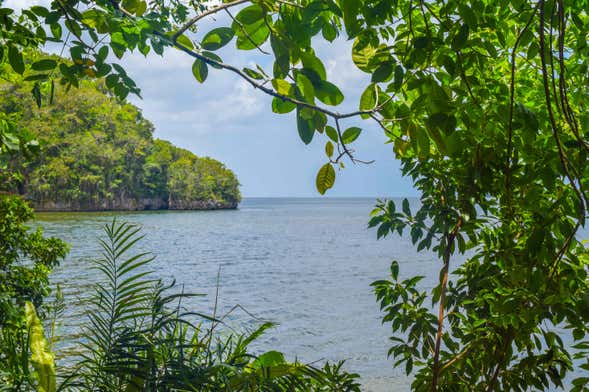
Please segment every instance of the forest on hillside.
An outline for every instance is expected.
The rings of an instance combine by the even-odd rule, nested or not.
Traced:
[[[207,157],[198,157],[189,151],[153,137],[154,125],[144,118],[139,108],[110,94],[104,80],[83,81],[78,88],[68,89],[58,85],[53,85],[50,98],[53,104],[38,107],[32,94],[33,82],[13,72],[7,64],[1,64],[0,69],[0,109],[18,123],[20,132],[28,133],[30,139],[39,142],[42,153],[12,161],[10,165],[24,167],[19,178],[9,182],[9,191],[24,195],[37,210],[132,210],[155,209],[202,209],[235,208],[240,200],[239,183],[234,173],[218,161]],[[30,57],[41,56],[33,53]]]

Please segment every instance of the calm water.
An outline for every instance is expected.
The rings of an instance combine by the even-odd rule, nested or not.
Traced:
[[[278,323],[277,327],[267,333],[254,348],[258,350],[273,348],[306,362],[322,360],[346,360],[348,370],[360,373],[367,391],[409,391],[407,378],[386,359],[390,327],[381,325],[379,308],[369,285],[374,281],[388,276],[390,262],[395,259],[401,261],[401,275],[426,274],[425,286],[432,287],[439,267],[428,253],[416,253],[407,238],[392,237],[377,242],[375,230],[367,230],[368,215],[375,202],[371,199],[324,199],[246,199],[236,211],[149,212],[133,213],[67,213],[39,214],[39,221],[48,234],[60,236],[73,246],[69,256],[53,274],[53,282],[61,284],[69,306],[62,329],[66,335],[76,334],[80,321],[85,320],[83,306],[70,305],[82,301],[98,278],[89,262],[100,253],[96,239],[101,236],[103,224],[111,222],[113,217],[143,225],[146,236],[140,248],[153,252],[157,258],[152,268],[161,277],[175,280],[185,287],[185,291],[206,294],[185,304],[192,310],[211,314],[217,285],[217,273],[221,267],[220,292],[220,306],[222,314],[238,303],[258,318]],[[230,318],[232,327],[244,329],[252,328],[261,322],[239,310]]]
[[[325,359],[347,361],[347,369],[361,374],[368,390],[406,390],[407,381],[399,371],[394,370],[386,357],[389,327],[381,325],[379,309],[369,285],[373,281],[387,276],[391,259],[407,260],[405,273],[429,273],[434,265],[426,254],[416,254],[407,240],[397,238],[377,241],[375,230],[367,230],[368,215],[374,204],[374,199],[246,199],[236,211],[147,212],[135,213],[67,213],[39,214],[39,221],[48,234],[60,236],[73,246],[69,256],[53,274],[53,282],[61,284],[68,303],[76,302],[88,294],[97,277],[89,261],[100,252],[96,239],[101,235],[102,225],[111,221],[113,216],[144,226],[146,237],[140,245],[157,256],[153,269],[162,277],[174,279],[188,291],[208,294],[188,304],[194,310],[211,312],[215,294],[217,273],[221,266],[220,305],[225,312],[238,303],[257,317],[278,323],[277,327],[267,333],[256,348],[260,350],[272,347],[307,362]],[[63,330],[73,334],[83,316],[83,308],[69,305]],[[244,312],[237,312],[231,322],[234,327],[251,328],[259,322]]]

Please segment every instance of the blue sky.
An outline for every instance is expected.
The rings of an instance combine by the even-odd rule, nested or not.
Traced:
[[[325,136],[317,135],[308,147],[299,140],[294,115],[278,115],[271,112],[271,99],[248,85],[238,77],[225,71],[211,69],[205,85],[197,83],[191,72],[192,58],[174,49],[167,49],[163,57],[149,54],[146,58],[138,53],[125,57],[120,62],[142,90],[142,99],[135,97],[129,98],[156,127],[155,136],[172,142],[201,156],[210,156],[223,162],[236,173],[242,185],[242,194],[246,197],[319,197],[314,185],[316,172],[327,161],[324,152]],[[345,120],[344,127],[359,125],[365,130],[354,144],[357,158],[376,161],[370,165],[355,165],[347,163],[346,168],[338,173],[335,187],[327,192],[327,196],[350,197],[412,196],[416,194],[408,180],[401,177],[398,163],[394,158],[391,145],[384,144],[386,139],[377,124],[372,121]],[[325,63],[329,79],[340,87],[347,99],[337,109],[342,112],[357,109],[359,96],[369,80],[369,76],[356,69],[351,60],[351,44],[342,37],[333,43],[317,42],[318,53]],[[226,63],[242,66],[251,66],[256,63],[271,71],[271,58],[257,51],[238,51],[231,42],[227,47],[218,52]],[[229,21],[222,17],[215,20],[207,20],[200,24],[198,37],[215,26],[228,26]],[[32,0],[7,0],[4,6],[22,6],[26,3],[31,4]]]

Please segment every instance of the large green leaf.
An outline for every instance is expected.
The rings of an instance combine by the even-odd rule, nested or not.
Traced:
[[[264,16],[264,11],[257,3],[252,5],[248,6],[239,11],[235,18],[238,21],[242,24],[246,26],[251,25],[260,21]]]
[[[325,80],[326,78],[326,72],[325,67],[321,61],[314,53],[308,52],[302,52],[300,55],[304,68],[309,69],[313,71],[318,75],[320,79]]]
[[[325,131],[327,135],[333,142],[338,143],[339,143],[339,136],[336,130],[336,129],[331,126],[326,126],[325,129]]]
[[[296,78],[296,83],[299,91],[302,96],[306,102],[310,103],[314,103],[315,94],[315,90],[311,82],[305,75],[301,73],[297,73]]]
[[[360,99],[359,110],[364,111],[368,111],[372,110],[376,107],[377,103],[378,91],[378,86],[375,84],[370,84],[365,90],[362,94]],[[366,114],[361,116],[364,118],[368,118],[370,116]]]
[[[228,27],[221,27],[213,30],[206,34],[201,43],[202,48],[206,50],[217,50],[224,46],[231,41],[235,34],[233,29]]]
[[[296,104],[292,103],[293,102],[283,100],[279,98],[275,97],[272,102],[272,109],[274,113],[283,114],[291,112],[296,108]]]
[[[32,64],[31,67],[33,70],[40,71],[52,70],[53,69],[57,66],[57,62],[55,60],[51,59],[42,59]]]
[[[202,83],[205,81],[208,75],[208,67],[206,63],[202,60],[200,59],[196,59],[193,64],[192,68],[192,72],[196,80]]]
[[[25,69],[25,67],[22,53],[15,47],[14,46],[10,46],[8,50],[8,56],[10,64],[14,71],[18,73],[19,74],[23,74]]]
[[[305,118],[305,112],[298,108],[297,109],[297,126],[299,135],[301,139],[305,144],[309,144],[312,140],[314,135],[315,129],[313,121],[309,118]]]
[[[344,100],[344,96],[340,89],[332,83],[321,80],[316,87],[315,93],[318,99],[322,102],[329,105],[335,106],[340,104]]]
[[[353,142],[358,138],[362,131],[361,128],[357,127],[350,127],[343,132],[342,137],[342,141],[344,144],[348,144]]]
[[[231,28],[237,37],[236,45],[238,49],[245,50],[252,50],[262,45],[268,38],[270,33],[265,16],[265,11],[258,5],[254,4],[243,9],[237,14]]]

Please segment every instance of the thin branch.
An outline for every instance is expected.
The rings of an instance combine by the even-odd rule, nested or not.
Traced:
[[[213,59],[205,56],[183,45],[177,41],[178,37],[191,26],[203,17],[239,4],[247,2],[245,0],[238,0],[212,9],[194,18],[180,30],[171,37],[162,32],[157,30],[151,32],[172,46],[182,51],[190,56],[203,62],[213,67],[229,71],[237,75],[253,87],[269,95],[287,102],[291,102],[299,107],[303,107],[317,111],[329,116],[335,120],[337,131],[341,141],[342,135],[339,120],[364,115],[377,119],[374,115],[394,98],[390,97],[381,104],[376,106],[370,110],[361,110],[345,113],[341,113],[319,106],[312,104],[281,94],[266,86],[267,80],[262,83],[258,82],[237,67]],[[342,140],[341,144],[344,154],[348,156],[353,163],[359,163],[370,164],[375,161],[364,161],[355,158]],[[114,0],[109,0],[114,7],[130,19],[136,18],[132,14],[123,8]],[[380,125],[383,126],[381,122],[377,120]]]
[[[236,0],[229,3],[225,3],[218,6],[210,9],[194,17],[180,28],[173,36],[174,41],[186,31],[196,23],[200,20],[208,16],[216,13],[225,9],[233,7],[237,5],[243,4],[252,1],[250,0]]]
[[[262,53],[266,55],[267,55],[271,54],[264,50],[254,41],[246,30],[244,25],[234,17],[228,9],[225,9],[225,11],[233,21],[234,22],[238,25],[240,29],[246,37],[250,43],[251,43]]]
[[[505,189],[507,194],[508,206],[509,210],[511,210],[511,188],[512,172],[513,138],[513,124],[515,100],[515,88],[516,66],[516,56],[518,47],[524,34],[529,28],[539,8],[535,7],[532,14],[523,28],[518,35],[512,50],[511,59],[510,93],[509,110],[508,140],[507,149],[507,160],[505,174]]]
[[[459,217],[456,224],[451,232],[446,234],[446,245],[443,256],[444,265],[442,271],[441,291],[439,305],[438,325],[433,363],[432,391],[435,392],[438,390],[438,381],[440,373],[439,358],[443,331],[444,317],[446,298],[446,289],[448,280],[450,261],[450,257],[452,252],[452,248],[458,232],[462,226],[463,221],[462,217]]]
[[[544,88],[544,92],[548,114],[553,133],[553,138],[555,139],[561,164],[565,172],[570,184],[580,201],[582,210],[582,214],[584,217],[586,211],[585,206],[587,200],[578,188],[577,188],[575,180],[570,172],[560,139],[558,132],[558,128],[552,107],[552,102],[549,85],[548,74],[545,52],[546,45],[545,42],[545,0],[540,0],[539,5],[540,12],[539,41],[540,52],[542,68],[542,73]]]
[[[377,112],[381,107],[376,107],[370,110],[361,110],[345,113],[340,113],[281,94],[267,87],[251,78],[237,67],[221,62],[214,60],[184,46],[178,42],[175,42],[163,33],[155,30],[153,33],[161,38],[168,41],[171,45],[184,52],[192,57],[200,60],[214,67],[224,69],[236,74],[246,81],[253,87],[269,95],[285,101],[293,103],[301,107],[304,107],[321,112],[335,119],[342,119],[354,117],[362,115],[369,115]]]
[[[472,343],[468,345],[460,352],[451,359],[441,366],[439,371],[440,375],[443,372],[453,364],[459,360],[465,355],[469,352],[472,346]]]

